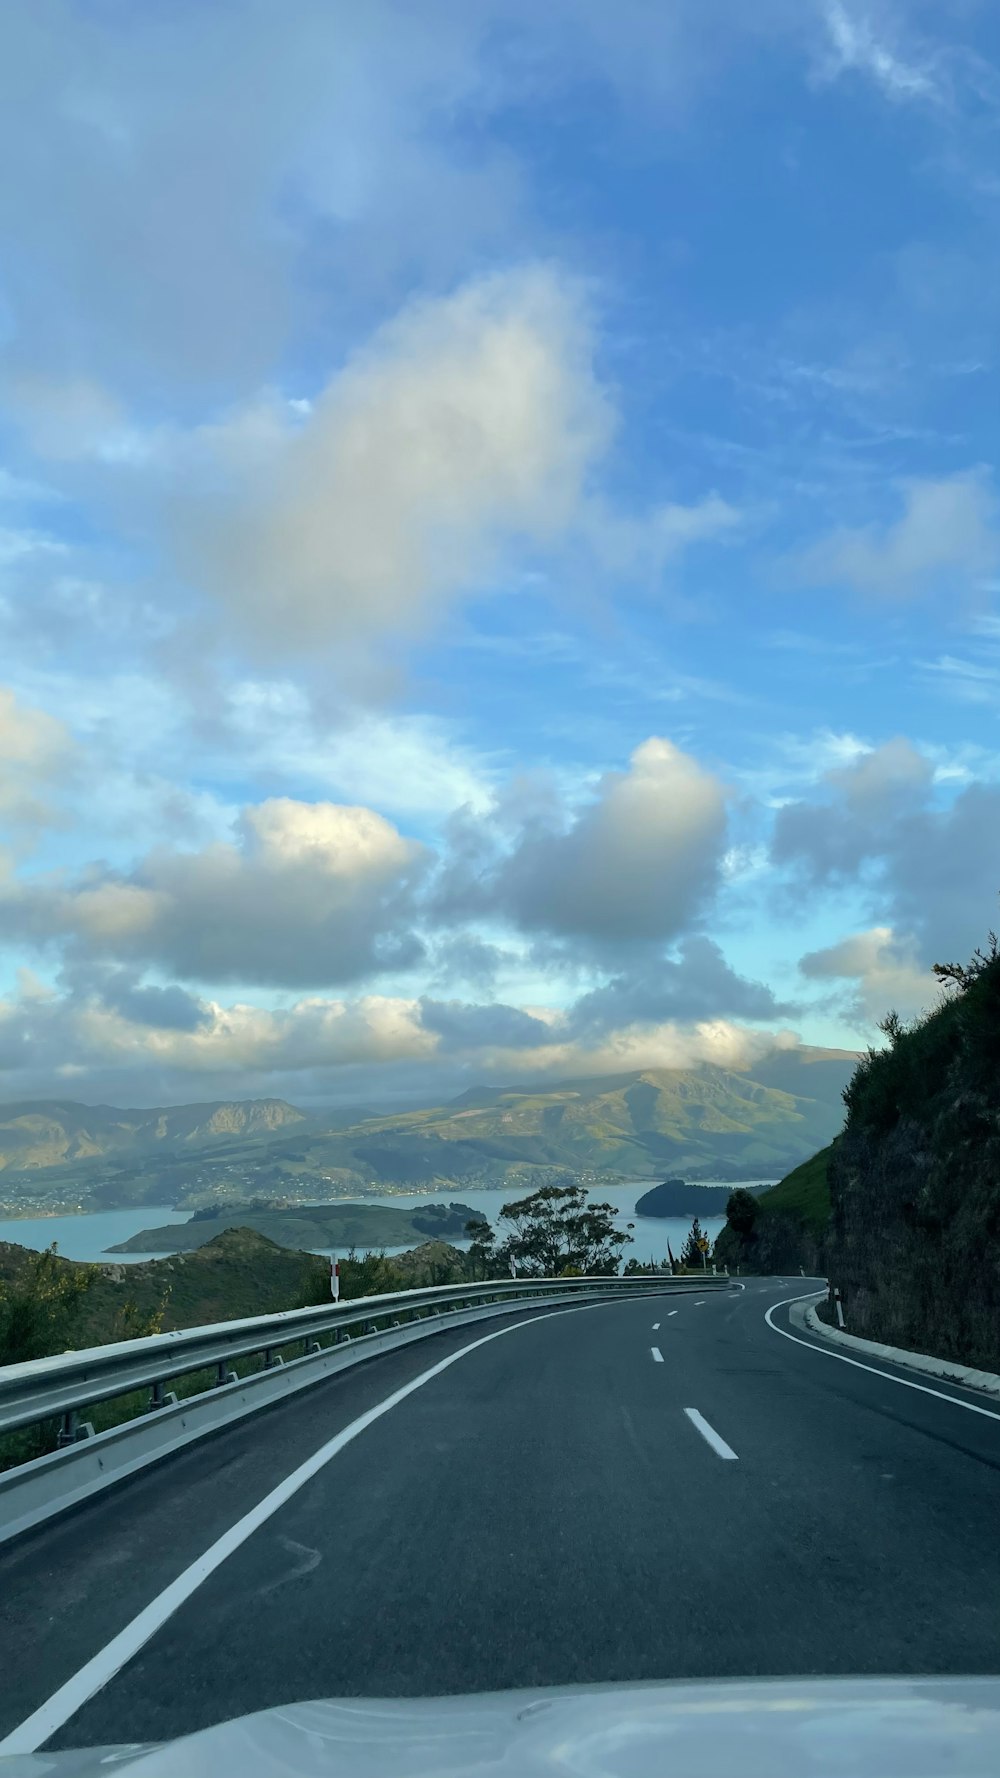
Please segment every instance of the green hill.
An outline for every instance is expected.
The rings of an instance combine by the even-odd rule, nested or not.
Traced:
[[[802,1269],[809,1275],[823,1275],[830,1222],[829,1165],[840,1138],[833,1141],[756,1198],[756,1212],[750,1228],[737,1229],[730,1222],[718,1235],[713,1253],[717,1263],[760,1274]]]
[[[304,1206],[296,1209],[254,1210],[241,1207],[230,1212],[196,1215],[184,1223],[145,1229],[107,1251],[112,1252],[182,1252],[203,1247],[238,1220],[239,1230],[252,1232],[285,1249],[303,1251],[394,1246],[431,1237],[463,1239],[467,1223],[477,1215],[467,1204],[423,1205],[414,1210],[376,1205],[347,1203],[334,1206]]]
[[[805,1227],[819,1234],[824,1233],[829,1223],[830,1199],[827,1167],[835,1145],[831,1144],[793,1170],[774,1186],[760,1196],[759,1203],[765,1214],[784,1214],[795,1218]]]

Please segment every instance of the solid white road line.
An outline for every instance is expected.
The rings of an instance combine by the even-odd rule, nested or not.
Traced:
[[[661,1363],[664,1362],[662,1354],[658,1347],[654,1346],[650,1348],[654,1361]]]
[[[877,1367],[821,1344],[800,1337],[777,1325],[771,1318],[776,1309],[798,1301],[814,1300],[827,1294],[825,1291],[807,1293],[773,1304],[765,1314],[765,1320],[772,1330],[818,1354],[834,1358],[887,1380],[932,1396],[971,1412],[1000,1421],[1000,1412],[986,1408],[936,1389],[882,1370]]]
[[[0,1741],[0,1756],[33,1753],[118,1673],[213,1572],[338,1453],[387,1412],[464,1357],[492,1341],[553,1316],[604,1307],[607,1303],[590,1303],[552,1310],[531,1320],[506,1326],[479,1338],[429,1368],[357,1418],[316,1451],[218,1539],[42,1705]]]
[[[684,1412],[706,1441],[720,1458],[728,1460],[738,1460],[737,1455],[704,1418],[697,1409],[685,1408]]]
[[[668,1317],[676,1315],[678,1312],[676,1309],[668,1312]]]

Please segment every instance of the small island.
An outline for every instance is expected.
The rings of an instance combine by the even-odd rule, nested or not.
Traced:
[[[284,1247],[307,1251],[402,1246],[429,1239],[456,1240],[465,1238],[466,1224],[481,1215],[461,1202],[423,1204],[410,1209],[371,1204],[345,1202],[274,1209],[227,1206],[214,1213],[201,1211],[184,1223],[146,1229],[113,1247],[108,1252],[169,1253],[192,1250],[207,1244],[225,1228],[249,1229]]]
[[[672,1178],[653,1187],[639,1198],[635,1206],[635,1215],[656,1218],[723,1216],[733,1187],[729,1186],[704,1186],[677,1178]],[[745,1188],[756,1194],[768,1189],[764,1183]]]

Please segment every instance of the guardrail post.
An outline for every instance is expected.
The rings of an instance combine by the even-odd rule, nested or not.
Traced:
[[[217,1364],[215,1387],[222,1387],[239,1380],[235,1370],[230,1369],[226,1361],[221,1361]]]
[[[152,1383],[149,1407],[149,1412],[154,1412],[168,1405],[176,1405],[178,1397],[174,1391],[165,1391],[163,1379],[157,1379]]]
[[[77,1441],[78,1411],[74,1409],[67,1412],[63,1415],[57,1439],[57,1447],[61,1448],[73,1444]]]
[[[284,1361],[276,1352],[274,1348],[269,1347],[264,1349],[264,1369],[269,1370],[282,1365]]]
[[[64,1448],[94,1435],[94,1426],[91,1422],[79,1423],[78,1410],[74,1408],[66,1411],[63,1415],[57,1439],[57,1448]]]

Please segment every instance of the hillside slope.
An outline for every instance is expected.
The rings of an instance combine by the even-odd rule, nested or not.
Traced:
[[[6,1203],[31,1202],[61,1179],[92,1208],[154,1202],[194,1206],[308,1193],[316,1202],[391,1187],[416,1190],[483,1187],[519,1190],[549,1182],[563,1172],[609,1178],[735,1179],[781,1173],[830,1140],[842,1121],[841,1092],[857,1059],[848,1052],[798,1050],[777,1053],[751,1073],[708,1066],[687,1070],[649,1070],[570,1080],[534,1088],[473,1089],[450,1104],[345,1122],[306,1114],[278,1099],[132,1111],[54,1101],[0,1108],[0,1164]]]
[[[727,1223],[715,1242],[714,1255],[717,1263],[762,1275],[802,1268],[808,1275],[824,1275],[830,1220],[830,1198],[828,1178],[830,1160],[840,1141],[839,1137],[757,1197],[757,1213],[751,1228],[742,1232]]]
[[[270,1134],[286,1126],[305,1121],[305,1114],[283,1100],[228,1101],[147,1109],[126,1110],[107,1106],[89,1106],[67,1100],[17,1102],[0,1106],[0,1169],[46,1169],[72,1163],[110,1158],[134,1158],[157,1147],[183,1145],[189,1148],[233,1138]]]

